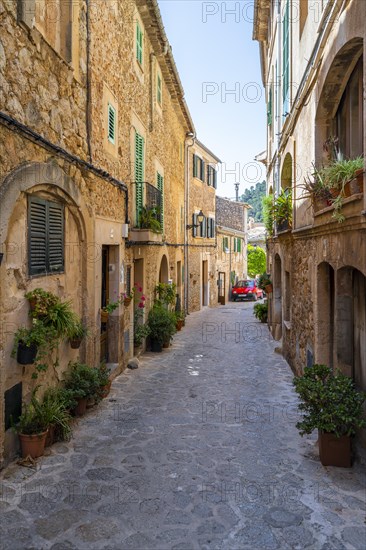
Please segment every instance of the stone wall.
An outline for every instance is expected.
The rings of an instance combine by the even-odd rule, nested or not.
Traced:
[[[246,228],[244,213],[244,204],[235,202],[225,198],[217,196],[216,199],[216,212],[217,224],[226,227],[240,231],[245,232]]]

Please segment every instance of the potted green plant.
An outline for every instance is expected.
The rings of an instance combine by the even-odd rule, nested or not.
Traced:
[[[78,403],[73,412],[77,416],[82,416],[86,411],[88,400],[98,400],[100,387],[98,369],[93,368],[85,364],[75,362],[70,364],[69,370],[66,374],[65,384],[65,388],[72,391],[73,396]]]
[[[262,198],[262,205],[263,219],[265,226],[266,232],[269,237],[273,236],[274,216],[274,205],[273,194],[269,194]]]
[[[281,191],[281,193],[276,199],[274,205],[274,215],[277,227],[278,232],[284,231],[292,227],[292,194],[291,189],[287,188],[287,189]]]
[[[162,233],[162,227],[160,221],[160,207],[141,207],[139,214],[139,229],[149,229],[155,233]]]
[[[182,329],[185,316],[183,311],[177,311],[175,312],[176,324],[176,330],[179,331]]]
[[[268,303],[267,300],[264,304],[259,303],[255,304],[253,309],[255,317],[263,323],[266,323],[268,318]]]
[[[363,405],[366,395],[356,390],[352,379],[339,372],[335,373],[325,365],[316,365],[305,369],[304,376],[295,377],[294,382],[295,389],[301,400],[299,407],[303,414],[302,420],[296,423],[301,435],[309,434],[316,428],[319,434],[319,451],[321,463],[325,466],[351,467],[352,462],[351,447],[351,437],[355,435],[356,430],[366,426],[366,421],[362,418],[363,412]]]
[[[160,305],[159,304],[155,304],[148,314],[148,325],[150,332],[151,349],[155,352],[161,352],[163,344],[170,341],[171,338],[176,331],[175,322],[175,317],[174,313],[169,311]]]
[[[155,295],[155,303],[165,306],[169,308],[175,304],[176,296],[176,287],[175,283],[169,284],[171,283],[158,283],[154,289]]]
[[[30,309],[32,316],[37,318],[41,318],[48,313],[49,309],[58,302],[60,301],[58,297],[52,293],[44,290],[40,288],[35,289],[25,294],[25,298],[29,301]]]
[[[84,337],[85,338],[86,337],[88,333],[88,329],[84,326],[80,320],[79,319],[69,331],[69,337],[70,345],[72,349],[76,349],[80,348],[81,343]]]
[[[55,334],[53,330],[45,326],[41,321],[33,320],[31,328],[20,327],[15,334],[13,349],[11,354],[12,358],[16,358],[18,363],[23,365],[34,364],[39,356],[45,353],[45,349],[48,345],[50,349],[53,349],[55,337]],[[39,370],[43,370],[41,367]]]
[[[52,445],[57,440],[68,440],[71,435],[71,426],[70,428],[71,417],[70,412],[67,410],[68,406],[68,402],[65,398],[63,391],[57,388],[49,388],[44,395],[42,405],[43,411],[49,427],[46,440],[46,447]]]
[[[102,308],[101,311],[101,322],[107,322],[109,317],[109,314],[116,310],[124,300],[123,294],[121,294],[116,301],[108,301],[107,305]]]
[[[258,283],[259,288],[260,288],[266,292],[266,294],[269,294],[273,292],[273,287],[272,282],[270,276],[270,274],[264,273],[259,276]]]
[[[106,398],[109,394],[111,386],[111,381],[109,378],[110,372],[105,362],[102,362],[98,370],[99,379],[100,393],[101,398]]]
[[[13,425],[13,429],[17,432],[19,437],[21,448],[22,457],[25,458],[29,456],[34,459],[43,455],[44,451],[48,428],[48,419],[41,402],[37,399],[36,395],[38,387],[32,392],[31,400],[29,404],[23,403],[22,408],[22,413],[18,421],[17,425]]]

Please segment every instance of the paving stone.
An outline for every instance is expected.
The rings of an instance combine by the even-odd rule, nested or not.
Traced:
[[[276,528],[287,527],[293,525],[299,525],[302,521],[302,517],[289,511],[285,509],[275,508],[271,508],[268,513],[264,515],[263,519],[270,525]]]
[[[349,544],[357,550],[361,550],[366,548],[366,526],[359,526],[355,525],[353,526],[344,528],[342,532],[342,538],[344,542]]]
[[[114,536],[118,532],[118,528],[116,524],[110,521],[99,519],[93,519],[93,521],[80,525],[75,531],[76,536],[85,542],[90,542],[103,541]]]
[[[264,524],[256,522],[254,522],[241,529],[234,537],[234,548],[240,548],[247,547],[264,550],[275,550],[281,547],[277,539],[270,528]]]
[[[34,522],[37,534],[47,540],[51,540],[61,533],[66,532],[70,527],[84,518],[85,514],[86,513],[75,510],[62,510],[51,515],[46,518],[38,519]]]

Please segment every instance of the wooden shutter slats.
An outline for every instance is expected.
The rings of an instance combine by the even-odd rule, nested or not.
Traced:
[[[29,213],[28,217],[29,237],[28,253],[29,257],[29,271],[30,275],[37,275],[46,274],[49,272],[59,272],[64,270],[64,209],[63,205],[35,197],[29,197],[28,202],[28,207]]]

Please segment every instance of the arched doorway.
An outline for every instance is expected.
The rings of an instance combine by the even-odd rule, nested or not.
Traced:
[[[275,340],[280,340],[282,337],[282,264],[280,256],[276,253],[274,263],[274,269],[273,292],[273,336]]]
[[[337,365],[344,373],[352,377],[360,389],[366,390],[366,277],[357,269],[348,266],[338,270],[337,274],[336,297],[336,343]]]
[[[169,274],[168,263],[166,255],[163,255],[160,266],[159,275],[159,282],[162,283],[168,283],[169,279]]]
[[[334,270],[330,264],[323,262],[317,267],[317,329],[315,332],[317,340],[316,345],[316,362],[327,365],[333,369],[334,333],[334,280]]]

